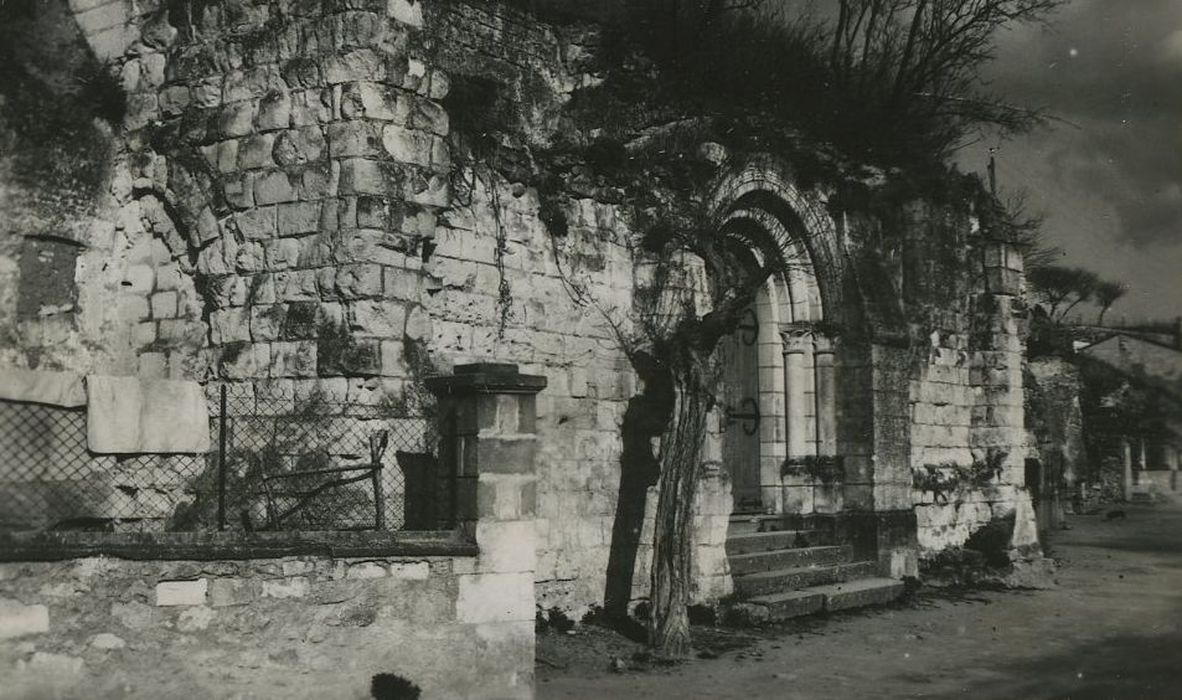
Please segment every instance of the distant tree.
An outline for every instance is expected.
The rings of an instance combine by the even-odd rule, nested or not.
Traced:
[[[1127,294],[1129,288],[1125,283],[1104,280],[1097,285],[1093,296],[1096,303],[1100,308],[1097,320],[1097,325],[1103,325],[1104,316],[1114,303]]]
[[[1053,321],[1061,322],[1071,310],[1079,304],[1091,299],[1101,281],[1096,274],[1086,269],[1053,265],[1031,269],[1026,277],[1035,291],[1047,305],[1048,318]]]

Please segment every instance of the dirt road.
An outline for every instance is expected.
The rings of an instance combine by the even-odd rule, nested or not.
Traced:
[[[1127,518],[1110,520],[1102,516],[1074,516],[1068,521],[1073,529],[1054,533],[1050,553],[1061,562],[1055,590],[977,593],[961,598],[923,594],[905,607],[836,617],[792,628],[748,648],[663,671],[611,673],[606,662],[595,669],[539,669],[539,698],[676,698],[680,700],[695,698],[969,698],[1182,699],[1182,507],[1175,505],[1125,507]]]

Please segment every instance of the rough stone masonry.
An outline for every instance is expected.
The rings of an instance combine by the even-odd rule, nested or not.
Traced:
[[[73,679],[105,669],[150,669],[210,688],[255,677],[280,681],[291,668],[316,669],[315,682],[278,692],[326,697],[361,692],[354,654],[379,646],[441,696],[471,696],[485,671],[509,694],[529,692],[532,605],[582,611],[602,604],[621,472],[622,423],[639,381],[601,307],[627,314],[644,286],[646,269],[628,203],[597,188],[567,188],[560,201],[565,235],[553,234],[539,189],[483,164],[459,160],[453,127],[492,105],[458,99],[459,86],[492,85],[495,105],[509,105],[520,130],[498,136],[514,152],[547,146],[571,97],[603,79],[592,68],[600,37],[594,26],[554,26],[506,5],[448,0],[231,0],[191,3],[144,0],[71,0],[43,4],[25,25],[53,54],[22,44],[18,57],[64,75],[93,60],[124,98],[118,118],[83,123],[90,180],[29,183],[13,169],[29,140],[10,117],[0,123],[17,156],[0,155],[0,277],[0,361],[20,367],[199,380],[214,394],[224,382],[246,387],[268,405],[296,406],[313,396],[376,405],[466,362],[508,362],[550,382],[535,402],[536,484],[493,512],[515,523],[501,553],[529,556],[495,587],[467,590],[456,581],[481,560],[458,556],[134,562],[107,558],[4,565],[0,586],[4,664]],[[703,144],[712,201],[718,209],[765,227],[788,251],[806,249],[815,282],[787,281],[762,307],[788,327],[812,305],[824,309],[825,361],[810,349],[798,365],[768,335],[757,402],[782,425],[759,437],[766,458],[759,485],[772,508],[807,507],[785,489],[821,489],[809,512],[872,514],[874,555],[884,575],[915,575],[919,558],[962,544],[985,522],[1014,516],[1014,550],[1038,551],[1029,497],[1023,486],[1022,281],[1020,257],[1009,243],[991,238],[968,203],[901,202],[888,218],[841,195],[837,186],[805,182],[785,153],[728,154],[716,144]],[[695,537],[698,599],[711,603],[732,591],[724,545],[733,503],[729,474],[717,465],[707,470]],[[816,457],[829,448],[842,457],[843,476],[836,484],[783,473],[785,457]],[[429,658],[425,639],[441,646],[465,673],[451,676]],[[637,598],[647,593],[647,522],[634,576]],[[223,646],[236,637],[259,644],[225,666]],[[63,189],[71,206],[51,206],[30,192]],[[499,601],[514,607],[501,627],[482,618]],[[792,456],[789,434],[804,424],[814,435]],[[0,111],[24,108],[10,96]]]

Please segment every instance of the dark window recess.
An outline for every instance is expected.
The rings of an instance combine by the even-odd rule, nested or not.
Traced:
[[[43,314],[72,309],[77,299],[77,290],[75,282],[75,267],[81,248],[75,243],[58,239],[31,237],[25,239],[22,246],[19,265],[20,273],[18,292],[18,316],[22,318],[34,318]]]

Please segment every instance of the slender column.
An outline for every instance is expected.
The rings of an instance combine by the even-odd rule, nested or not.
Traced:
[[[784,348],[787,457],[789,461],[809,455],[815,442],[815,436],[809,429],[810,424],[806,399],[807,380],[806,347],[811,341],[810,334],[795,331],[783,333]],[[808,514],[814,512],[814,495],[808,480],[797,474],[789,474],[782,480],[784,511],[788,513]]]
[[[816,339],[815,360],[815,410],[817,425],[817,454],[824,456],[836,456],[836,390],[833,343],[829,338],[819,337]]]
[[[791,333],[784,336],[785,390],[786,411],[787,453],[789,458],[802,457],[811,453],[810,444],[815,442],[815,435],[809,430],[808,413],[806,402],[807,375],[805,344],[812,340],[807,334]]]

